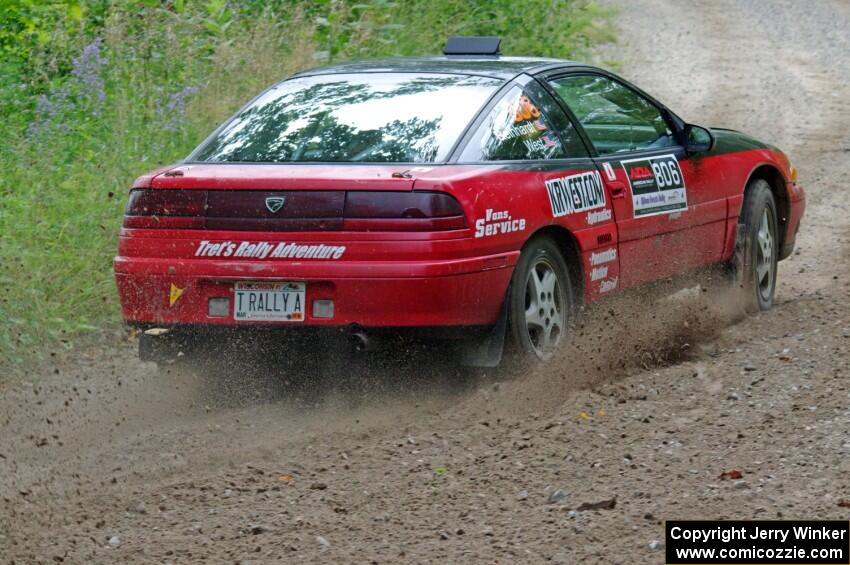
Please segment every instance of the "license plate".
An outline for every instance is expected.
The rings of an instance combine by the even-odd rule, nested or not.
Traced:
[[[302,282],[237,282],[234,288],[234,320],[239,321],[271,321],[304,322],[304,314],[306,285]]]

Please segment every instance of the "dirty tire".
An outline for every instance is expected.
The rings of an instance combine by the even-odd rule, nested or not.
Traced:
[[[769,184],[763,178],[751,181],[746,191],[742,212],[738,224],[738,240],[731,270],[734,283],[738,289],[741,303],[744,310],[751,313],[769,309],[773,305],[777,274],[778,232],[777,209]]]
[[[574,309],[575,299],[567,265],[559,248],[550,238],[539,237],[530,241],[523,250],[513,275],[509,300],[508,322],[512,348],[517,357],[533,361],[547,361],[565,340]]]

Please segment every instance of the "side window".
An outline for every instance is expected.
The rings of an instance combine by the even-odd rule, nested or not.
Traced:
[[[467,145],[459,159],[462,161],[519,160],[532,160],[564,158],[566,155],[558,136],[552,128],[551,123],[540,108],[527,93],[517,86],[508,91],[490,112]]]
[[[676,144],[673,132],[657,107],[629,88],[606,77],[594,75],[577,75],[552,80],[551,84],[557,93],[576,116],[599,154],[606,154],[668,147]]]

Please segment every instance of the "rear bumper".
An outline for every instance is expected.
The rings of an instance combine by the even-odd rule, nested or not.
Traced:
[[[356,325],[366,327],[432,327],[493,325],[497,320],[518,254],[514,253],[441,261],[324,261],[308,262],[154,258],[118,256],[113,263],[125,322],[142,325],[283,326],[288,327]],[[236,322],[233,317],[234,283],[240,281],[285,281],[306,283],[305,321],[301,322]],[[208,316],[208,300],[223,297],[230,298],[230,312],[226,317]],[[333,318],[317,318],[312,315],[313,300],[334,300]],[[179,289],[179,297],[172,303],[172,288]]]

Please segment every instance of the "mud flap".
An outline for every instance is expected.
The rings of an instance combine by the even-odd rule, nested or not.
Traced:
[[[512,295],[510,285],[499,316],[496,323],[490,332],[482,338],[470,341],[461,352],[460,360],[462,365],[472,367],[481,367],[490,368],[497,367],[502,359],[507,328],[508,308],[509,297]]]

